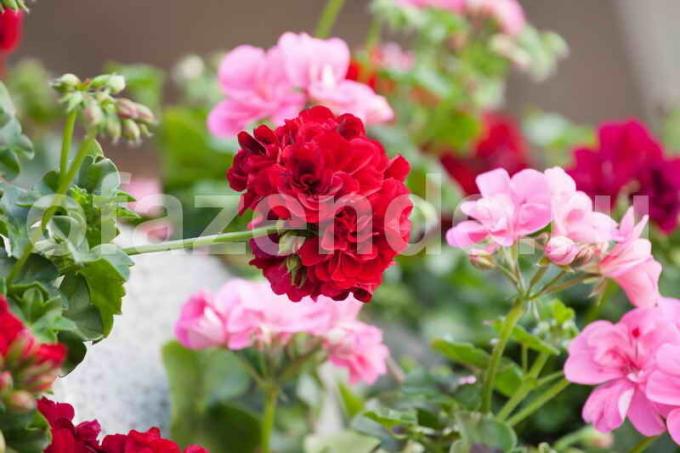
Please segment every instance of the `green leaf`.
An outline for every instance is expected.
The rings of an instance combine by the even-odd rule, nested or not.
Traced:
[[[559,355],[560,351],[552,345],[537,336],[530,333],[521,326],[517,325],[514,328],[511,334],[511,339],[520,344],[528,348],[538,352],[541,352],[553,355]],[[497,332],[500,332],[502,325],[502,320],[495,320],[492,325]]]
[[[0,175],[8,180],[14,179],[18,175],[20,168],[20,158],[29,159],[33,157],[33,147],[31,142],[22,132],[22,128],[16,117],[16,111],[5,85],[0,82]]]
[[[253,452],[259,443],[259,420],[248,411],[228,401],[243,394],[250,385],[249,376],[234,353],[220,349],[193,351],[185,348],[176,342],[170,342],[163,349],[163,359],[168,376],[172,403],[171,428],[173,439],[184,445],[193,443],[200,444],[213,453],[230,453]]]
[[[396,427],[415,425],[417,424],[417,414],[415,410],[397,410],[385,408],[383,408],[376,410],[368,411],[363,414],[365,417],[376,422],[387,429],[391,430]]]
[[[43,416],[36,410],[26,414],[9,413],[5,412],[0,407],[0,430],[7,446],[7,453],[42,453],[50,442],[50,431],[47,422]]]
[[[307,453],[372,453],[380,444],[380,440],[364,435],[350,431],[344,431],[326,435],[313,435],[306,438],[304,444],[304,452]]]
[[[458,412],[454,415],[456,422],[456,428],[461,436],[461,440],[455,443],[451,448],[451,452],[469,452],[472,447],[479,445],[490,447],[494,449],[498,449],[504,452],[509,452],[513,450],[517,444],[517,436],[510,426],[491,417],[480,413],[470,412]]]
[[[365,403],[363,399],[348,386],[342,382],[338,382],[338,389],[343,408],[347,418],[351,419],[352,418],[364,410]]]

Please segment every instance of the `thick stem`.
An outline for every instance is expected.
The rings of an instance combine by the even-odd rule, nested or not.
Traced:
[[[508,424],[515,426],[530,416],[542,407],[549,401],[553,399],[570,385],[570,382],[565,379],[562,379],[532,401],[522,410],[508,420]]]
[[[271,451],[270,444],[274,425],[279,389],[275,384],[272,384],[270,388],[265,391],[265,403],[261,427],[261,444],[260,453],[270,453]]]
[[[650,437],[642,439],[636,446],[634,446],[630,451],[630,453],[641,453],[646,451],[658,438],[659,437]]]
[[[344,6],[345,0],[328,0],[328,1],[322,13],[315,32],[316,37],[323,39],[329,37],[332,31],[339,14]]]
[[[514,328],[521,318],[524,312],[524,307],[525,303],[524,298],[520,297],[515,302],[511,310],[506,317],[503,324],[499,335],[499,339],[493,350],[488,369],[486,373],[482,390],[482,412],[489,412],[491,409],[492,399],[496,376],[507,344],[512,334]]]
[[[69,154],[70,154],[78,113],[77,109],[68,115],[66,121],[63,132],[62,144],[60,156],[60,164],[59,169],[60,173],[59,180],[61,184],[67,170]]]
[[[244,231],[223,233],[219,234],[195,238],[177,240],[139,246],[133,246],[124,249],[124,252],[130,256],[184,249],[190,249],[210,246],[222,243],[236,242],[240,242],[264,236],[282,231],[280,224]]]

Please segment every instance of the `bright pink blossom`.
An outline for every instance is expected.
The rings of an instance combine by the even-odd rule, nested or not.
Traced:
[[[477,183],[481,196],[480,200],[464,202],[461,207],[462,212],[472,219],[458,224],[447,233],[447,240],[452,247],[467,248],[488,240],[491,247],[512,245],[520,238],[536,232],[551,222],[551,204],[549,183],[544,174],[532,169],[523,170],[511,177],[506,170],[499,169],[477,176]]]
[[[624,291],[632,303],[639,307],[648,307],[656,305],[660,301],[659,288],[659,280],[662,269],[661,264],[655,260],[651,252],[652,245],[650,241],[641,237],[647,222],[646,217],[636,226],[632,207],[624,217],[619,228],[617,243],[604,257],[599,264],[599,270],[602,275],[615,281]]]
[[[679,344],[680,334],[658,308],[646,309],[635,309],[624,316],[619,323],[613,324],[607,321],[597,321],[589,325],[570,343],[569,356],[564,368],[566,378],[573,383],[598,386],[591,394],[583,409],[583,418],[602,432],[609,432],[619,427],[627,417],[636,429],[645,436],[658,435],[665,430],[663,408],[650,399],[647,392],[651,386],[650,376],[659,364],[656,354],[665,344]]]
[[[307,297],[293,304],[287,297],[274,294],[266,283],[234,279],[223,286],[213,298],[203,291],[186,302],[176,326],[176,336],[184,346],[193,349],[202,349],[210,347],[221,347],[237,350],[254,347],[260,349],[273,345],[284,346],[298,333],[318,340],[329,355],[329,361],[348,370],[352,382],[361,381],[372,384],[386,369],[385,362],[389,353],[382,340],[382,334],[379,328],[361,322],[357,318],[363,303],[351,297],[343,301],[335,301],[322,295],[315,301]]]

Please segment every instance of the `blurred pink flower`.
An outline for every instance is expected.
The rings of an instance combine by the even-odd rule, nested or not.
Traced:
[[[160,215],[163,207],[161,198],[162,194],[162,189],[161,182],[156,178],[132,178],[129,182],[122,185],[123,190],[134,197],[136,201],[128,203],[130,209],[143,216],[154,217]]]
[[[326,335],[324,344],[329,354],[329,361],[335,365],[348,370],[351,383],[363,382],[372,385],[380,376],[386,372],[386,361],[389,356],[389,351],[383,342],[383,336],[381,330],[376,327],[357,321],[352,321],[339,324]]]
[[[624,217],[619,228],[617,239],[618,243],[604,256],[599,265],[599,270],[602,275],[615,281],[624,291],[632,303],[639,307],[648,307],[656,305],[660,301],[659,286],[659,280],[662,269],[661,264],[655,260],[651,252],[652,245],[649,240],[641,238],[642,233],[647,223],[647,216],[636,226],[633,208],[630,208]]]
[[[489,241],[492,248],[498,246],[510,246],[523,237],[543,228],[551,222],[551,204],[549,184],[544,174],[530,169],[520,171],[511,178],[506,170],[498,169],[479,175],[476,180],[481,194],[480,200],[464,202],[461,207],[462,212],[474,220],[464,221],[453,227],[447,234],[448,243],[454,247],[467,248],[483,241]]]
[[[208,127],[215,136],[231,137],[255,122],[269,121],[278,127],[287,119],[295,118],[307,104],[319,104],[328,106],[337,114],[350,113],[369,123],[379,123],[391,120],[394,114],[384,97],[378,95],[367,85],[346,79],[350,63],[350,49],[343,40],[336,38],[324,40],[315,38],[303,33],[297,34],[288,32],[281,36],[277,45],[268,50],[245,45],[235,48],[224,58],[219,71],[219,82],[226,98],[213,109],[209,116]]]
[[[285,346],[296,334],[306,334],[327,352],[330,362],[349,371],[351,381],[373,383],[386,369],[385,361],[390,353],[382,341],[382,332],[376,327],[361,322],[357,318],[363,303],[351,297],[343,301],[336,301],[321,295],[316,302],[309,297],[295,303],[290,301],[287,297],[274,294],[267,283],[233,279],[223,286],[214,297],[204,292],[195,295],[186,303],[176,324],[175,332],[178,339],[186,348],[201,349],[212,347],[224,347],[235,351],[252,347],[263,349],[271,345]]]
[[[229,52],[222,62],[219,71],[219,83],[227,98],[215,107],[210,114],[208,120],[209,129],[214,135],[222,137],[232,137],[253,122],[268,120],[280,125],[286,118],[295,117],[305,104],[304,96],[294,90],[285,70],[283,55],[279,49],[273,48],[268,51],[254,47],[245,45],[240,46]]]
[[[665,344],[659,348],[656,357],[656,369],[651,373],[647,382],[646,394],[651,401],[663,406],[666,410],[666,418],[667,428],[671,436],[676,443],[680,444],[680,345],[676,344]]]
[[[650,388],[650,376],[658,364],[655,353],[666,344],[680,344],[680,334],[658,308],[632,310],[616,324],[605,321],[597,321],[589,325],[570,343],[568,359],[564,367],[565,378],[574,383],[598,386],[591,394],[583,409],[583,417],[585,421],[593,424],[599,431],[608,432],[619,427],[627,416],[636,429],[645,436],[658,435],[665,430],[662,408],[649,399],[645,390]]]
[[[456,12],[462,12],[465,6],[465,0],[397,0],[398,4],[405,6],[410,6],[419,8],[432,7],[437,8],[444,9]]]
[[[502,32],[510,36],[515,36],[522,32],[526,24],[526,20],[524,12],[521,6],[517,0],[465,0],[465,9],[468,14],[488,16],[497,22]]]

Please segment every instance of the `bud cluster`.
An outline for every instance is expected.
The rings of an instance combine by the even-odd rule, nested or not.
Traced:
[[[117,74],[106,74],[82,81],[76,76],[72,74],[66,74],[52,82],[52,87],[62,95],[62,101],[68,112],[80,111],[87,129],[108,136],[115,142],[122,137],[129,142],[135,144],[140,143],[142,138],[150,136],[150,127],[154,125],[156,121],[154,114],[148,107],[128,99],[116,96],[126,89],[125,77]]]
[[[0,404],[16,412],[23,413],[33,410],[36,405],[36,399],[49,390],[56,379],[66,356],[66,348],[60,344],[46,344],[40,343],[19,319],[11,313],[7,302],[4,297],[0,299],[0,325],[3,329],[0,333]]]

